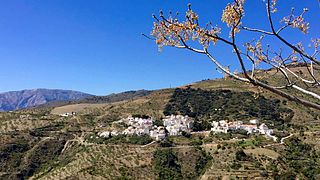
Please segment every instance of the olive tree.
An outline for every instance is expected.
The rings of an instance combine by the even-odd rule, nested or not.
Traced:
[[[282,18],[281,22],[276,25],[273,17],[277,10],[277,0],[266,0],[261,2],[266,4],[265,16],[268,22],[268,29],[261,29],[254,27],[249,27],[242,21],[245,17],[245,0],[235,0],[227,4],[222,13],[221,19],[227,26],[228,32],[223,32],[221,27],[215,26],[210,22],[202,26],[199,22],[199,15],[193,11],[190,4],[188,4],[188,9],[184,18],[179,18],[179,14],[170,13],[166,16],[161,10],[159,16],[153,15],[154,21],[151,37],[144,35],[155,41],[159,48],[166,46],[170,46],[187,50],[204,55],[216,65],[217,69],[226,75],[249,85],[253,85],[268,90],[289,100],[320,110],[319,77],[319,68],[320,63],[318,58],[319,52],[320,38],[312,38],[310,44],[306,49],[301,42],[297,43],[293,43],[282,36],[288,28],[296,28],[304,34],[308,33],[310,27],[308,22],[304,18],[308,10],[305,8],[297,16],[293,7],[288,16]],[[233,71],[225,64],[226,62],[213,55],[212,50],[218,42],[229,46],[239,65],[239,72]],[[241,32],[250,33],[257,37],[253,40],[249,40],[245,43],[240,43],[237,38]],[[274,71],[275,75],[265,79],[259,70],[260,67],[265,70],[267,66]],[[264,41],[266,37],[272,38],[282,45],[282,48],[273,47]],[[299,72],[294,69],[297,67],[304,69],[304,73]],[[271,81],[273,76],[282,79],[275,81]]]

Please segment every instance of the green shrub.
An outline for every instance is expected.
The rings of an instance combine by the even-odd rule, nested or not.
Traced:
[[[153,139],[148,135],[122,135],[112,136],[108,138],[99,137],[95,134],[91,134],[86,137],[86,139],[87,141],[92,143],[105,144],[133,144],[144,145],[149,143],[153,141]]]
[[[198,150],[196,151],[198,151],[200,155],[197,160],[197,163],[195,167],[196,172],[197,176],[198,176],[202,175],[205,171],[211,164],[212,160],[212,156],[208,155],[205,150],[204,150],[200,147],[196,149]]]
[[[285,157],[282,157],[285,162],[290,168],[292,172],[284,174],[286,176],[292,176],[293,172],[297,173],[298,174],[302,174],[309,179],[316,179],[316,176],[320,174],[320,161],[319,163],[320,156],[320,152],[315,150],[313,146],[309,144],[307,144],[303,142],[298,138],[296,137],[292,137],[294,138],[290,138],[290,140],[286,141],[285,153]]]
[[[233,162],[230,166],[231,169],[239,170],[242,166],[240,166],[242,165],[236,162]]]
[[[163,121],[161,120],[156,119],[158,120],[153,121],[153,125],[160,126],[164,126],[163,123]]]
[[[171,140],[167,138],[165,139],[164,140],[159,142],[160,146],[163,147],[172,147],[173,145],[173,144],[172,140]]]
[[[244,161],[248,160],[248,157],[242,149],[240,150],[238,150],[235,154],[235,156],[236,160],[240,161]]]
[[[206,90],[189,88],[185,89],[181,89],[177,88],[165,108],[164,113],[166,115],[176,114],[187,115],[195,118],[193,130],[196,131],[207,130],[211,128],[210,122],[213,120],[226,120],[231,119],[246,120],[250,118],[257,118],[262,119],[270,128],[276,127],[280,129],[283,128],[283,123],[291,121],[294,114],[293,110],[281,107],[281,101],[277,99],[268,99],[262,96],[255,98],[252,92],[238,92],[227,90],[218,90],[210,91]]]
[[[153,157],[154,164],[154,168],[158,176],[158,179],[183,179],[181,171],[181,167],[178,163],[178,159],[175,153],[170,149],[159,149],[155,151]]]

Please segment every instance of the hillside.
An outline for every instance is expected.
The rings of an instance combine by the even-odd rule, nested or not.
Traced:
[[[215,99],[216,94],[218,99],[219,92],[211,92],[214,91],[231,91],[229,95],[220,97],[219,103],[227,108],[226,111],[233,111],[237,105],[241,105],[242,111],[240,110],[228,113],[230,118],[234,117],[238,118],[242,116],[248,117],[249,110],[243,111],[245,105],[240,102],[245,102],[248,107],[252,108],[256,105],[266,108],[267,111],[272,109],[273,104],[281,105],[280,110],[282,115],[287,114],[291,116],[295,114],[291,117],[291,121],[298,124],[305,124],[320,123],[320,112],[303,106],[294,102],[289,101],[268,91],[249,85],[240,82],[230,78],[220,78],[222,79],[204,80],[190,84],[190,85],[178,87],[181,89],[185,89],[189,87],[193,89],[201,89],[205,91],[203,95],[206,93],[213,94],[208,96],[212,99],[206,97],[199,97],[204,98],[204,102],[198,99],[199,103],[198,108],[204,109],[205,103],[215,103],[210,101]],[[96,97],[89,98],[89,101],[83,100],[82,103],[76,102],[70,103],[73,105],[66,105],[53,108],[54,114],[59,114],[72,111],[87,113],[98,112],[102,115],[115,114],[120,117],[125,117],[130,114],[144,114],[157,117],[163,117],[165,108],[170,99],[176,99],[172,97],[176,89],[172,88],[173,89],[168,89],[149,91],[144,96],[133,97],[129,99],[123,98],[112,101],[103,101],[99,104],[92,100],[96,98]],[[270,77],[270,74],[274,74],[273,70],[260,72],[266,77]],[[263,105],[264,101],[270,101],[274,101],[275,102],[270,102],[269,107]],[[277,84],[277,76],[274,75],[272,80]],[[255,99],[262,100],[261,103],[253,102]],[[313,91],[318,92],[318,88],[311,88]],[[298,68],[295,68],[294,71],[302,71]],[[220,108],[217,103],[214,108]],[[112,107],[112,111],[109,111],[110,107]],[[228,99],[229,97],[233,97],[233,99]]]
[[[150,94],[153,91],[145,90],[139,90],[133,91],[127,91],[119,93],[113,93],[106,96],[93,96],[82,99],[74,102],[75,103],[111,103],[116,102],[133,99],[146,96]]]
[[[92,96],[92,95],[76,91],[66,90],[62,90],[40,89],[36,89],[34,90],[30,90],[14,91],[2,93],[0,95],[0,111],[10,111],[14,110],[27,108],[36,106],[56,101],[66,101],[77,100]]]
[[[123,96],[111,95],[115,98],[105,97],[91,97],[55,107],[48,106],[12,112],[0,113],[0,125],[1,141],[0,154],[1,158],[0,179],[148,179],[236,179],[240,178],[255,179],[318,179],[320,175],[320,146],[319,142],[320,120],[320,112],[302,106],[279,97],[267,91],[262,91],[255,87],[245,85],[231,79],[221,79],[200,81],[187,86],[171,89],[164,89],[145,92],[128,92]],[[148,115],[160,121],[165,115],[176,114],[188,115],[195,118],[194,134],[182,136],[171,136],[166,140],[147,144],[153,140],[146,136],[114,136],[107,138],[98,137],[99,132],[125,128],[126,125],[117,121],[132,115]],[[214,120],[241,120],[245,122],[256,118],[271,127],[279,138],[287,138],[279,142],[275,142],[260,135],[250,135],[239,132],[220,134],[209,133],[203,130],[210,130],[210,123]],[[62,118],[59,114],[69,111],[76,111],[76,115]]]
[[[108,104],[118,102],[132,100],[144,97],[149,95],[153,92],[152,91],[144,90],[139,90],[135,91],[127,91],[119,93],[115,93],[104,96],[91,96],[83,99],[71,101],[59,101],[55,102],[47,103],[38,108],[55,107],[57,107],[51,112],[54,114],[58,114],[56,115],[63,114],[69,112],[77,112],[77,113],[85,109],[97,107],[102,107]]]

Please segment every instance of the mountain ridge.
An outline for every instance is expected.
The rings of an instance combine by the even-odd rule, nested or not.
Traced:
[[[27,108],[36,106],[48,103],[49,102],[58,101],[77,100],[92,96],[93,95],[77,91],[72,90],[52,89],[38,88],[40,89],[32,89],[28,90],[28,89],[17,91],[11,91],[0,93],[0,111],[9,111]]]

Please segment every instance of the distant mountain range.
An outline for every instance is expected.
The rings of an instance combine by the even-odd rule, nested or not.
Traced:
[[[143,90],[134,90],[117,93],[113,93],[105,96],[94,96],[94,95],[87,97],[75,100],[66,100],[54,101],[50,102],[37,106],[37,108],[54,107],[65,106],[63,105],[78,104],[85,103],[92,104],[111,103],[122,101],[131,100],[146,96],[147,96],[153,92],[155,92],[151,90],[147,90],[141,89]]]
[[[93,96],[89,94],[76,91],[67,90],[49,89],[35,89],[33,90],[12,91],[10,92],[0,93],[0,111],[9,111],[27,108],[36,106],[52,102],[59,101],[70,101],[83,99],[89,97]]]

